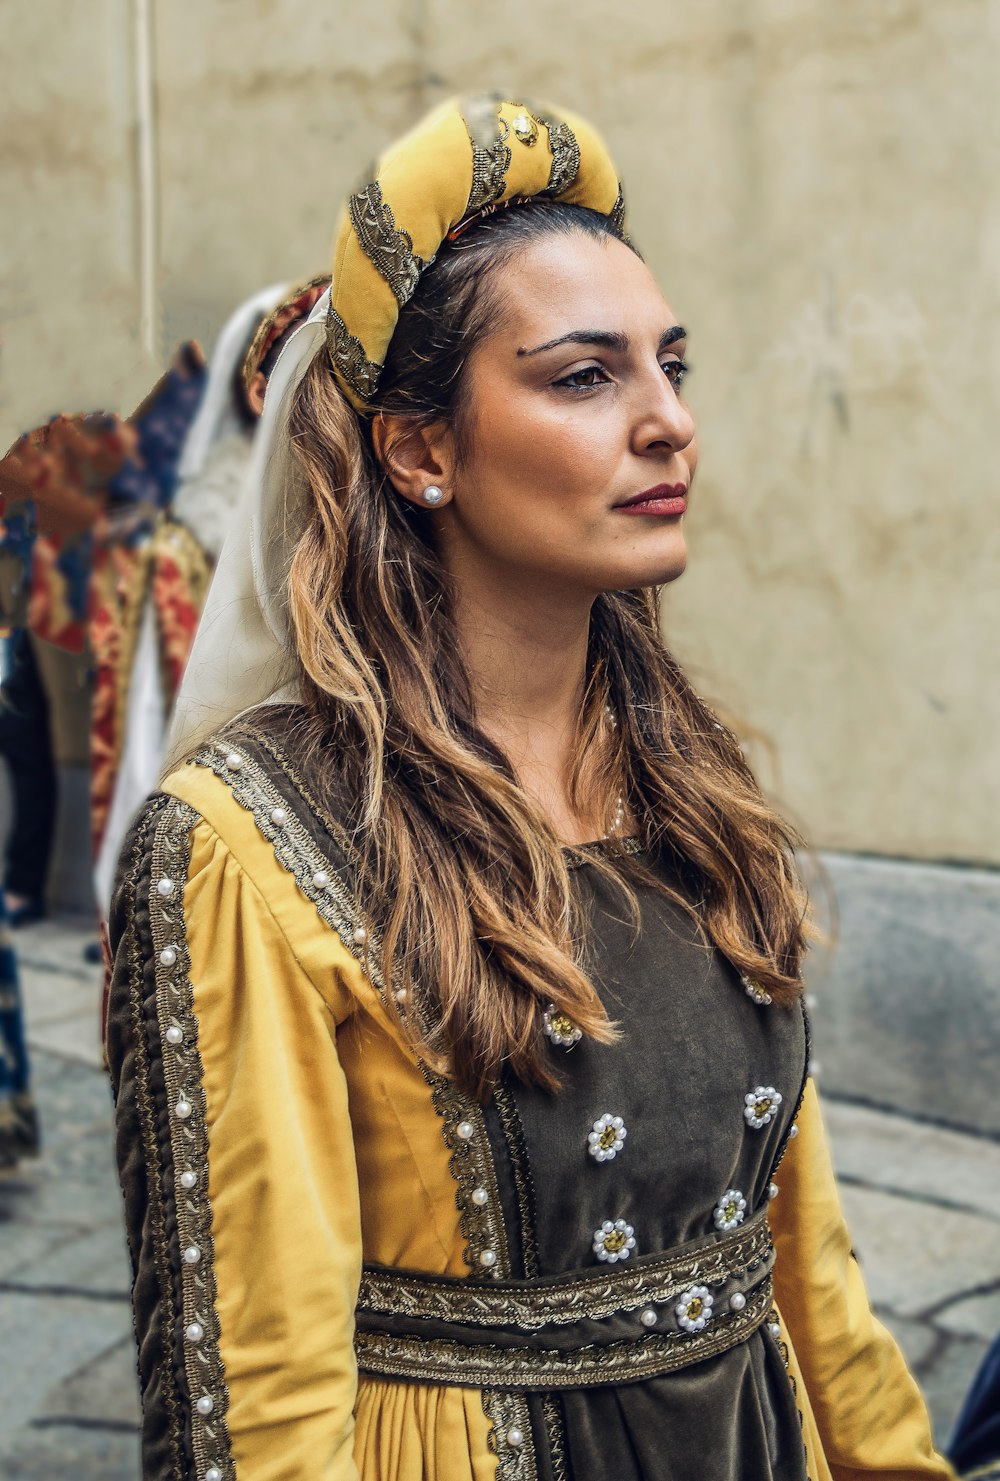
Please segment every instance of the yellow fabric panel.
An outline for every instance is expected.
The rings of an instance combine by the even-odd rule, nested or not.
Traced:
[[[201,823],[193,830],[191,862],[185,896],[195,1013],[198,1019],[209,1139],[209,1178],[221,1352],[230,1399],[228,1422],[239,1481],[354,1481],[353,1414],[356,1386],[352,1324],[361,1264],[359,1198],[345,1082],[336,1054],[336,1029],[329,1007],[303,971],[259,892],[212,829]]]
[[[810,1082],[798,1117],[799,1135],[790,1145],[776,1177],[782,1191],[770,1210],[777,1254],[774,1279],[776,1299],[790,1334],[804,1385],[833,1481],[861,1481],[876,1475],[880,1481],[914,1481],[955,1476],[950,1466],[933,1448],[930,1421],[920,1393],[893,1338],[872,1313],[842,1212],[815,1086]]]
[[[221,1350],[230,1396],[228,1420],[238,1481],[354,1481],[357,1476],[434,1477],[439,1481],[492,1481],[496,1463],[488,1448],[489,1425],[479,1392],[361,1378],[354,1429],[356,1372],[353,1351],[353,1317],[361,1260],[461,1275],[467,1272],[448,1151],[425,1079],[359,964],[302,893],[224,781],[203,767],[183,767],[169,778],[165,788],[197,808],[204,820],[194,830],[185,909],[209,1133],[209,1169]]]
[[[449,1166],[450,1154],[425,1080],[395,1018],[388,1013],[356,961],[280,863],[249,812],[237,802],[226,782],[205,767],[185,766],[168,777],[165,788],[194,807],[229,848],[254,883],[281,933],[280,955],[292,958],[323,995],[339,1027],[338,1057],[346,1078],[360,1189],[364,1258],[373,1262],[435,1273],[467,1274],[454,1181]],[[422,1206],[420,1218],[413,1216],[417,1199]]]
[[[488,1448],[488,1428],[480,1391],[425,1384],[396,1382],[363,1376],[360,1382],[357,1408],[355,1458],[362,1481],[496,1481],[497,1459]]]
[[[322,993],[338,1024],[358,1007],[377,1002],[377,995],[354,957],[320,916],[311,902],[300,891],[292,875],[276,861],[272,846],[260,833],[252,814],[237,801],[227,783],[207,767],[192,764],[179,767],[165,779],[162,789],[191,805],[226,845],[259,888],[285,941],[284,954],[293,956]],[[394,1024],[389,1031],[399,1033]]]
[[[429,1088],[413,1059],[395,1045],[372,1019],[359,1014],[341,1032],[338,1039],[341,1062],[348,1078],[352,1124],[360,1178],[363,1245],[366,1260],[395,1267],[464,1276],[468,1274],[454,1180],[449,1169],[450,1154],[443,1136],[441,1120],[433,1109]]]

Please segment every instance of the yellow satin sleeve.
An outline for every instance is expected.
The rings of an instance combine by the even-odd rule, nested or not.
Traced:
[[[774,1286],[797,1388],[805,1439],[816,1472],[811,1481],[862,1481],[876,1476],[881,1481],[943,1481],[956,1475],[946,1460],[934,1450],[929,1416],[919,1390],[892,1336],[873,1314],[843,1215],[816,1089],[810,1081],[797,1120],[799,1135],[790,1144],[777,1176],[781,1192],[769,1211],[777,1253]]]
[[[221,1354],[229,1396],[228,1421],[235,1471],[241,1481],[358,1481],[352,1446],[357,1382],[352,1327],[362,1260],[358,1185],[346,1082],[337,1051],[338,1026],[352,1006],[348,983],[359,972],[356,960],[312,911],[294,910],[298,940],[288,941],[280,917],[296,903],[271,861],[269,899],[207,822],[193,828],[185,911],[208,1125],[209,1179]],[[329,964],[323,994],[300,960],[320,950]]]

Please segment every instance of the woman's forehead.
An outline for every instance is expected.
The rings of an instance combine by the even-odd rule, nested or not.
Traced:
[[[655,339],[677,320],[647,265],[623,243],[611,237],[593,238],[580,233],[554,234],[530,244],[505,265],[502,275],[503,312],[497,330],[505,341],[516,340],[518,352],[527,351],[564,333],[589,328]]]

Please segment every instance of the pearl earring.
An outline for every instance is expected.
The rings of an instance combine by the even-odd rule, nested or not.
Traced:
[[[444,492],[441,488],[435,485],[430,485],[424,489],[422,496],[423,500],[427,505],[434,506],[441,504],[445,497]]]

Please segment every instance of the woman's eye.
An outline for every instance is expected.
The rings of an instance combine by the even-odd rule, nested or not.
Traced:
[[[600,366],[593,365],[582,368],[554,383],[559,386],[565,386],[573,390],[583,390],[592,388],[606,380],[606,374]],[[597,377],[603,378],[599,381]]]
[[[663,364],[663,368],[675,391],[680,392],[684,381],[690,370],[688,363],[682,360],[671,360]]]

